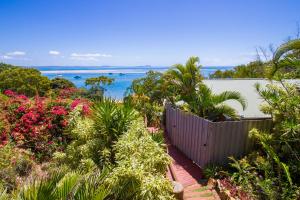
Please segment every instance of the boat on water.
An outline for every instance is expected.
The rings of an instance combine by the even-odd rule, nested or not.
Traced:
[[[81,77],[82,76],[78,76],[78,75],[73,78],[75,79],[80,79]]]
[[[126,75],[123,73],[119,73],[119,77],[120,76]]]
[[[110,72],[109,75],[110,75],[114,74]]]

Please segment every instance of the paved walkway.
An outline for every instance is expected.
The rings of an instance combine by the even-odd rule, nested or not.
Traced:
[[[183,185],[184,189],[184,195],[183,200],[218,200],[220,199],[214,190],[210,189],[209,187],[204,184],[201,184],[201,180],[203,177],[202,170],[189,159],[180,151],[169,142],[168,138],[166,138],[168,152],[172,159],[172,162],[170,166],[168,171],[167,176],[171,181],[175,181],[179,182]]]

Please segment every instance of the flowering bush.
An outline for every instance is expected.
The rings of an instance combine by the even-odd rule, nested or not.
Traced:
[[[36,96],[32,99],[27,98],[25,95],[20,95],[7,89],[4,93],[9,99],[4,108],[6,112],[6,118],[11,125],[10,132],[10,137],[19,147],[28,148],[39,158],[46,159],[50,157],[55,150],[60,150],[68,143],[69,139],[67,136],[63,134],[64,129],[68,124],[67,118],[70,111],[79,105],[82,105],[82,114],[89,114],[89,103],[87,100],[75,99],[72,103],[72,100],[65,98],[58,98],[54,99]],[[6,132],[1,134],[0,131],[0,145],[5,145],[7,139],[8,141]]]

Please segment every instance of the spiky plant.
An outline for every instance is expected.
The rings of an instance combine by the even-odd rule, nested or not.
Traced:
[[[287,42],[278,47],[275,52],[272,59],[273,65],[271,72],[271,77],[275,77],[280,79],[283,78],[288,78],[299,77],[300,75],[300,39],[296,39]],[[278,73],[282,71],[280,70],[284,70],[283,73]]]
[[[244,97],[238,92],[230,91],[226,91],[219,94],[214,94],[210,88],[209,88],[204,84],[199,84],[198,89],[195,93],[195,94],[192,98],[187,104],[186,109],[187,107],[188,111],[192,112],[201,117],[216,121],[224,119],[224,116],[229,116],[227,117],[235,118],[237,117],[236,110],[226,104],[225,105],[225,101],[232,100],[236,101],[241,104],[242,108],[245,109],[246,107],[246,101]]]
[[[104,170],[103,174],[98,171],[88,174],[81,174],[78,172],[70,172],[66,173],[63,171],[58,171],[47,178],[40,180],[35,180],[31,182],[26,184],[22,187],[17,199],[24,200],[62,200],[66,199],[71,200],[83,200],[87,199],[94,200],[102,200],[106,198],[109,194],[109,190],[102,185],[104,179],[107,174]]]
[[[180,64],[176,64],[166,73],[166,77],[170,84],[176,88],[182,100],[187,101],[189,101],[192,97],[195,94],[197,85],[201,82],[202,78],[200,71],[201,66],[197,64],[199,63],[199,57],[190,57],[186,63],[185,65]]]
[[[131,107],[124,105],[118,104],[115,100],[109,99],[105,99],[101,102],[95,103],[93,110],[94,129],[96,130],[95,136],[98,140],[96,152],[101,158],[98,163],[102,162],[103,163],[110,162],[108,163],[114,162],[114,154],[112,146],[118,140],[119,136],[126,132],[131,124],[138,116],[135,110]]]

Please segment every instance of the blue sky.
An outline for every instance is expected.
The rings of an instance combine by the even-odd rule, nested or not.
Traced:
[[[234,65],[248,62],[255,58],[255,48],[259,46],[267,47],[271,44],[278,45],[287,38],[296,34],[296,23],[300,21],[300,0],[294,0],[39,0],[0,0],[0,61],[20,65],[135,65],[156,65],[165,66],[183,62],[191,55],[199,56],[202,65]]]

